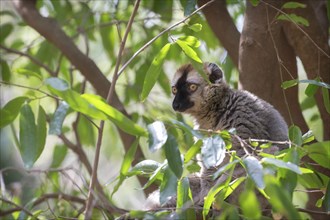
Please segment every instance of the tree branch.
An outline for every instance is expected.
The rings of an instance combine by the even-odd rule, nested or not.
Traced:
[[[236,27],[235,23],[228,12],[226,5],[226,1],[222,0],[215,1],[212,7],[206,7],[202,10],[212,30],[220,42],[223,46],[227,50],[230,57],[237,68],[238,68],[240,34]],[[198,5],[201,6],[205,4],[211,0],[198,0]]]
[[[166,33],[171,30],[175,27],[183,23],[198,12],[212,3],[216,1],[214,0],[210,0],[210,1],[201,6],[201,7],[197,9],[188,16],[181,20],[171,25],[167,28],[160,32],[160,33],[150,40],[137,51],[133,54],[133,55],[121,68],[118,73],[119,76],[127,67],[132,61],[135,57],[136,57],[148,47],[155,41]]]
[[[35,64],[46,70],[51,76],[55,76],[56,74],[55,72],[51,70],[48,66],[44,65],[43,63],[32,56],[26,53],[9,48],[6,47],[2,45],[0,45],[0,48],[10,53],[18,54],[18,55],[26,57],[29,59]]]
[[[4,211],[0,210],[0,216],[4,216],[12,213],[16,211],[20,210],[24,212],[30,216],[34,218],[39,219],[32,214],[34,213],[32,213],[24,207],[20,206],[13,202],[4,198],[0,197],[0,201],[1,201],[8,204],[15,206],[16,208],[6,211]]]

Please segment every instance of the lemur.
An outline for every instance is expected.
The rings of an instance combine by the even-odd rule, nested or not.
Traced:
[[[222,70],[215,63],[204,63],[204,70],[210,82],[208,82],[195,70],[191,64],[187,64],[180,67],[176,72],[172,81],[172,92],[174,96],[172,107],[176,111],[188,114],[194,117],[199,129],[214,130],[214,131],[223,130],[227,130],[233,128],[236,130],[236,134],[242,139],[247,139],[251,138],[278,141],[284,141],[288,140],[288,130],[287,125],[280,113],[271,105],[265,101],[246,91],[231,89],[226,83],[224,79]],[[195,204],[202,205],[204,198],[209,190],[216,182],[223,181],[225,177],[221,177],[217,180],[213,181],[210,176],[217,169],[205,169],[204,166],[200,179],[197,177],[190,178],[190,184],[194,199]],[[237,140],[233,140],[233,147],[237,152],[237,156],[244,156],[244,151]],[[280,150],[286,146],[279,146],[274,148],[272,152]],[[239,176],[243,174],[245,170],[242,169],[237,171]],[[152,207],[157,207],[158,205],[153,204]],[[175,201],[172,201],[173,204],[175,208]],[[226,159],[222,164],[226,163]]]

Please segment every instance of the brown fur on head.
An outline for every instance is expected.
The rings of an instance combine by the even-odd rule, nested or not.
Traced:
[[[193,67],[191,64],[185,64],[178,69],[175,74],[172,81],[172,92],[175,96],[172,105],[173,109],[176,111],[188,113],[194,115],[199,112],[202,106],[204,100],[204,95],[207,91],[206,90],[208,83]],[[209,79],[211,83],[220,84],[223,80],[223,74],[220,68],[216,64],[212,63],[204,63],[204,70]]]

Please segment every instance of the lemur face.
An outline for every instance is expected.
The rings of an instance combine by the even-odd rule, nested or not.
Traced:
[[[208,84],[194,68],[191,64],[187,64],[180,67],[175,74],[172,83],[172,92],[175,97],[172,104],[173,110],[181,112],[192,113],[199,110],[201,106],[203,97],[203,90]],[[219,83],[222,79],[222,72],[218,66],[212,63],[204,63],[204,70],[209,77],[211,83]]]

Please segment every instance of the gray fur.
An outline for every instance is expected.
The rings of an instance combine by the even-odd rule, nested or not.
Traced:
[[[189,114],[194,117],[199,128],[209,130],[226,130],[234,128],[238,136],[243,139],[263,139],[275,141],[285,141],[289,138],[287,137],[288,129],[286,123],[278,111],[271,105],[265,101],[246,91],[231,89],[226,83],[223,77],[223,73],[217,65],[212,63],[204,63],[204,70],[211,83],[206,82],[196,70],[189,64],[184,65],[177,70],[173,79],[172,84],[173,91],[175,91],[173,103],[173,108],[177,111]],[[212,186],[226,180],[227,174],[222,175],[215,181],[211,180],[211,175],[215,172],[217,168],[206,169],[203,167],[199,182],[195,177],[190,179],[190,183],[194,197],[195,205],[202,206],[206,195]],[[244,151],[237,140],[232,140],[234,148],[239,156],[244,156]],[[237,167],[234,174],[236,176],[242,176],[245,172],[242,167]],[[198,85],[197,89],[193,92],[188,89],[191,84]],[[232,195],[229,199],[232,202],[237,199],[237,193]],[[275,146],[269,150],[270,154],[279,149]],[[166,205],[169,207],[175,207],[175,200]],[[228,163],[229,158],[226,156],[221,165]],[[236,190],[240,192],[243,188]],[[279,146],[280,149],[286,146]]]

